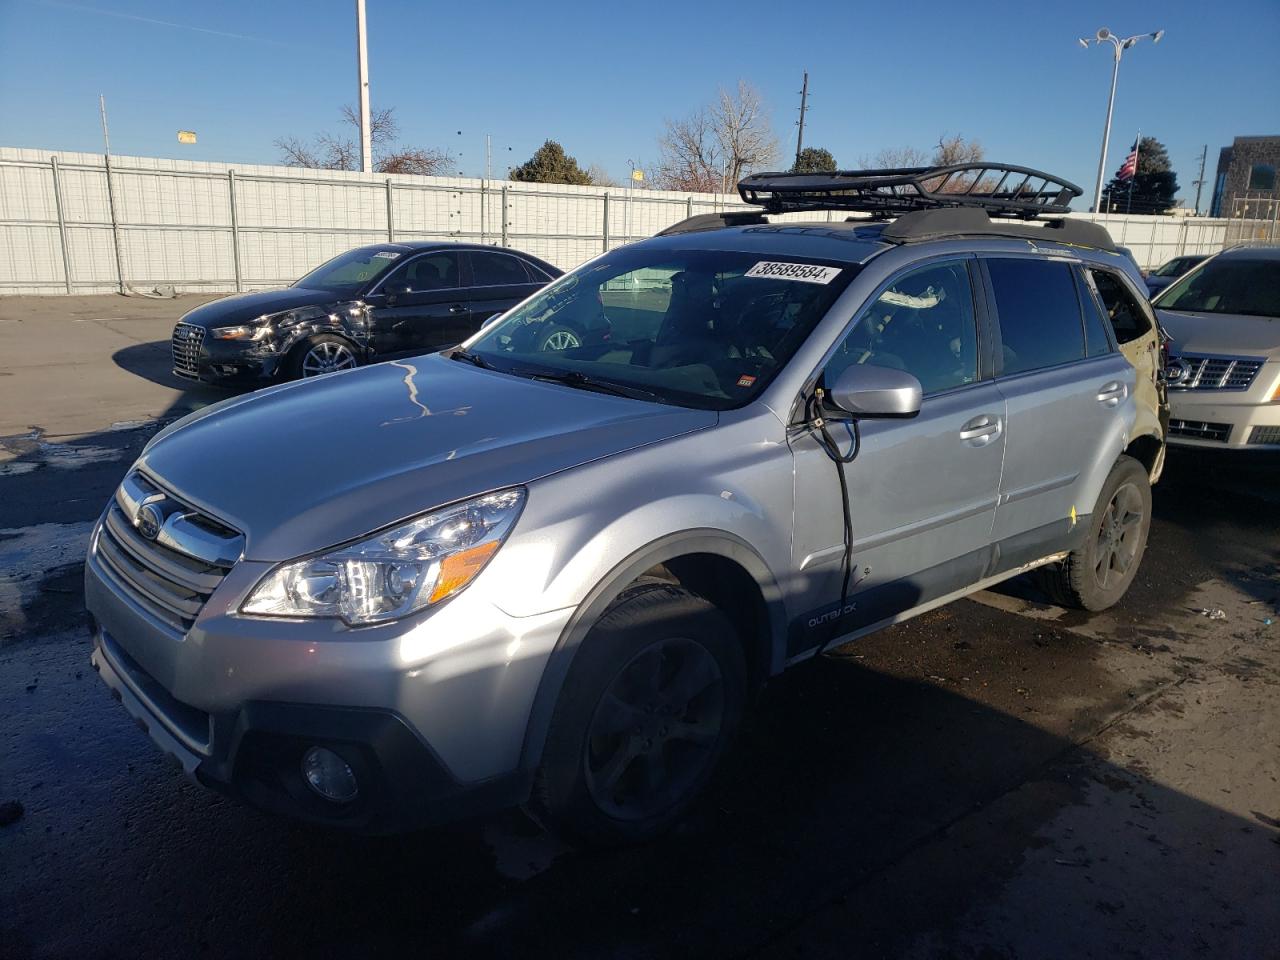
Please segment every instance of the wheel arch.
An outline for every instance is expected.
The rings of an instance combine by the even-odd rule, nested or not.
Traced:
[[[751,681],[758,685],[781,668],[786,632],[786,619],[781,590],[765,562],[747,542],[729,532],[709,529],[679,532],[662,537],[631,553],[594,586],[577,608],[562,631],[544,669],[529,716],[521,756],[521,769],[531,773],[540,761],[556,703],[575,655],[592,627],[622,594],[645,575],[665,567],[673,581],[713,600],[726,595],[721,591],[750,587],[753,593],[733,609],[723,608],[743,637]],[[754,630],[742,635],[753,614],[759,617]]]

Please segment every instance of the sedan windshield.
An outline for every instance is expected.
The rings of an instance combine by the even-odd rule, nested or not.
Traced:
[[[757,395],[784,366],[858,270],[858,266],[726,251],[678,251],[638,248],[610,253],[562,278],[504,316],[467,345],[464,357],[513,374],[546,379],[576,387],[642,397],[685,406],[726,409],[743,405]]]
[[[330,260],[298,280],[293,287],[323,290],[340,295],[354,296],[368,284],[383,274],[400,259],[404,251],[367,247],[350,250]]]
[[[1280,259],[1254,259],[1229,257],[1211,260],[1170,287],[1153,302],[1155,306],[1167,310],[1224,314],[1251,315],[1273,318],[1280,316]]]
[[[1178,257],[1171,260],[1152,272],[1151,276],[1168,277],[1177,277],[1205,258],[1198,257]]]

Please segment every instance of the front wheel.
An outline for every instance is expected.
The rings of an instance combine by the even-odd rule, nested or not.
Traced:
[[[336,335],[322,334],[308,339],[293,350],[288,367],[291,378],[296,379],[308,378],[355,368],[360,365],[358,356],[349,341]]]
[[[581,338],[578,332],[571,327],[563,325],[554,325],[541,332],[538,338],[536,348],[536,352],[562,352],[582,346]]]
[[[1135,577],[1146,547],[1151,520],[1152,498],[1148,474],[1139,462],[1127,456],[1121,456],[1106,480],[1093,511],[1085,543],[1060,563],[1043,568],[1039,579],[1045,591],[1057,604],[1093,611],[1108,609],[1122,598]]]
[[[684,813],[707,784],[740,727],[746,696],[746,670],[742,647],[728,618],[708,601],[674,586],[653,585],[630,595],[610,608],[588,634],[574,661],[557,704],[532,799],[533,814],[551,830],[579,843],[611,845],[646,840],[665,830]]]

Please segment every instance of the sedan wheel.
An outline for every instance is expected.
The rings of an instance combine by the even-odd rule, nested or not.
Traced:
[[[302,377],[307,378],[354,368],[358,365],[358,360],[349,346],[339,341],[327,340],[312,345],[303,356],[301,367]]]

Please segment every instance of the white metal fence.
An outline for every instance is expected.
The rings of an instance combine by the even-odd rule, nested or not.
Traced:
[[[109,178],[102,155],[0,147],[0,294],[95,293],[168,284],[180,291],[232,291],[286,285],[322,261],[352,246],[388,240],[431,239],[504,244],[523,249],[566,269],[608,249],[654,233],[690,215],[744,206],[736,196],[679,193],[619,187],[580,187],[455,178],[400,176],[113,156]],[[1106,225],[1117,242],[1131,248],[1143,266],[1155,265],[1179,253],[1215,252],[1242,232],[1224,219],[1079,214]],[[783,219],[814,219],[813,213]]]

